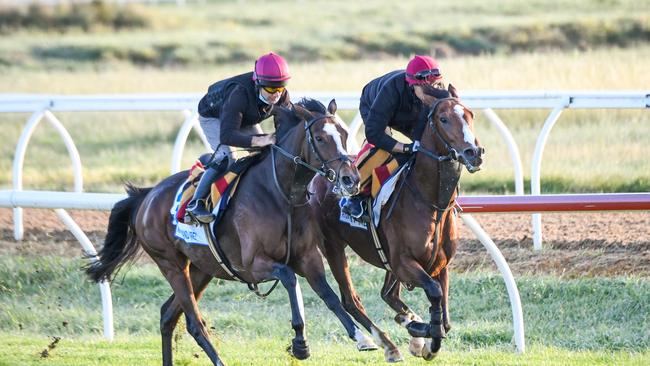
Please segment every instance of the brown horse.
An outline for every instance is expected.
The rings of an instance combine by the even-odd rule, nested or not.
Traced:
[[[295,335],[289,350],[298,360],[310,357],[305,335],[304,309],[301,292],[295,274],[305,277],[311,287],[343,324],[350,338],[356,341],[359,350],[376,348],[371,339],[363,334],[346,312],[335,293],[326,282],[323,262],[317,246],[320,233],[307,203],[307,186],[316,172],[326,177],[344,196],[358,193],[359,173],[347,157],[344,144],[348,135],[335,117],[336,105],[333,99],[327,108],[316,100],[304,100],[290,109],[275,107],[272,113],[277,127],[278,143],[242,177],[226,212],[214,229],[229,268],[221,266],[205,246],[191,245],[175,237],[170,210],[177,189],[188,176],[188,172],[180,172],[165,179],[153,188],[141,189],[128,186],[129,197],[115,205],[109,219],[108,232],[98,261],[88,267],[87,272],[94,281],[109,278],[142,247],[156,263],[174,291],[172,296],[162,305],[160,323],[163,365],[172,365],[172,333],[181,314],[185,314],[188,331],[216,366],[224,364],[208,339],[208,331],[197,306],[197,301],[212,278],[234,279],[228,272],[255,289],[258,283],[278,279],[288,292]]]
[[[448,294],[449,284],[447,266],[455,253],[458,236],[456,225],[456,216],[453,211],[462,164],[472,173],[480,169],[483,150],[473,133],[473,113],[461,104],[454,88],[450,85],[449,92],[429,99],[430,113],[417,152],[409,158],[396,184],[397,188],[383,208],[376,233],[383,248],[377,250],[370,231],[352,227],[340,221],[339,199],[331,193],[331,184],[317,176],[309,188],[316,193],[310,201],[324,234],[322,250],[339,285],[344,307],[360,323],[375,336],[375,341],[384,348],[386,361],[397,361],[403,359],[395,344],[368,317],[351,280],[345,249],[348,244],[364,261],[387,271],[380,296],[398,313],[395,320],[407,328],[412,338],[409,349],[412,354],[430,360],[437,354],[442,339],[449,330]],[[423,289],[430,302],[430,323],[425,323],[399,298],[402,284],[409,288],[418,287]]]

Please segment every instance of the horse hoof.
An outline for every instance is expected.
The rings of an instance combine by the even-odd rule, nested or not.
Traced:
[[[402,362],[403,358],[400,351],[396,348],[393,350],[386,349],[384,353],[385,355],[385,361],[389,363],[393,363]]]
[[[309,347],[304,340],[299,340],[293,339],[291,345],[288,350],[292,356],[299,360],[304,360],[310,357],[310,352]]]
[[[409,351],[413,356],[418,357],[424,357],[422,356],[424,345],[425,347],[425,342],[424,338],[414,337],[413,336],[410,340],[409,345]]]
[[[424,360],[429,361],[430,361],[436,357],[441,347],[441,338],[434,338],[432,339],[427,339],[425,346],[422,351],[422,356]]]
[[[371,351],[376,350],[379,348],[378,347],[373,340],[373,339],[364,334],[361,330],[357,330],[355,334],[355,339],[357,342],[357,347],[358,351]]]

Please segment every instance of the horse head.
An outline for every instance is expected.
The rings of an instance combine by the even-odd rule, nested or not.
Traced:
[[[304,98],[290,108],[277,107],[273,113],[279,142],[289,130],[300,124],[304,127],[305,137],[300,155],[311,167],[318,167],[318,172],[334,184],[334,191],[344,196],[352,196],[359,192],[360,179],[358,171],[349,158],[346,148],[346,144],[348,133],[340,119],[336,114],[337,106],[335,100],[331,100],[327,108],[316,99]]]
[[[425,90],[424,103],[430,106],[426,126],[422,136],[420,151],[427,151],[426,149],[438,152],[438,156],[447,157],[452,160],[456,160],[463,164],[471,174],[481,169],[483,149],[474,132],[473,121],[474,115],[472,111],[461,103],[455,88],[450,84],[447,90],[442,90],[430,88]]]

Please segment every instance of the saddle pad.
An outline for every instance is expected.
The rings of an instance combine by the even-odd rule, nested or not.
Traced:
[[[396,184],[406,165],[403,165],[383,182],[376,197],[372,199],[373,218],[374,218],[373,224],[378,227],[381,216],[381,211],[383,207],[388,201],[394,192]],[[358,228],[366,230],[367,228],[365,223],[341,211],[339,219],[342,222],[348,223],[352,227]],[[342,207],[344,200],[343,197],[339,202],[339,206]]]
[[[170,212],[172,216],[172,223],[176,226],[175,236],[180,239],[193,244],[208,245],[208,241],[205,235],[205,230],[201,225],[195,224],[185,224],[184,221],[187,205],[192,198],[199,180],[205,169],[201,161],[197,161],[190,169],[188,178],[179,188],[176,195]],[[231,165],[226,173],[222,175],[212,184],[210,197],[206,201],[206,205],[216,217],[216,220],[211,223],[211,228],[214,228],[214,224],[222,217],[231,198],[236,191],[240,178],[246,170],[256,162],[260,160],[259,156],[255,155],[240,159]]]

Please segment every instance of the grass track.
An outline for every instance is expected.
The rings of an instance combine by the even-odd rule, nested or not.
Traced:
[[[528,352],[520,357],[513,353],[511,314],[505,286],[498,273],[452,273],[451,314],[454,327],[443,345],[443,352],[435,364],[506,364],[643,365],[650,361],[650,317],[650,283],[644,278],[598,278],[568,279],[520,275],[517,280],[523,304]],[[39,258],[23,257],[0,257],[0,353],[0,365],[43,365],[146,365],[159,363],[158,317],[160,304],[170,295],[169,287],[155,267],[149,264],[133,267],[112,284],[117,341],[112,345],[101,340],[102,322],[98,288],[87,281],[79,270],[82,261],[43,256]],[[214,281],[199,304],[218,347],[231,365],[279,365],[292,364],[283,351],[291,339],[286,295],[281,288],[265,300],[258,299],[238,283]],[[381,363],[382,352],[358,353],[338,322],[301,279],[313,357],[304,365],[356,365]],[[393,314],[378,296],[382,276],[380,271],[352,259],[352,275],[367,310],[405,353],[408,340],[407,333],[392,322]],[[208,361],[186,332],[182,321],[177,330],[178,365],[205,365]],[[427,305],[420,290],[404,293],[404,299],[417,313],[426,314]],[[63,338],[47,359],[41,360],[40,353],[50,342],[53,335]],[[426,364],[413,358],[407,358],[408,364]]]

